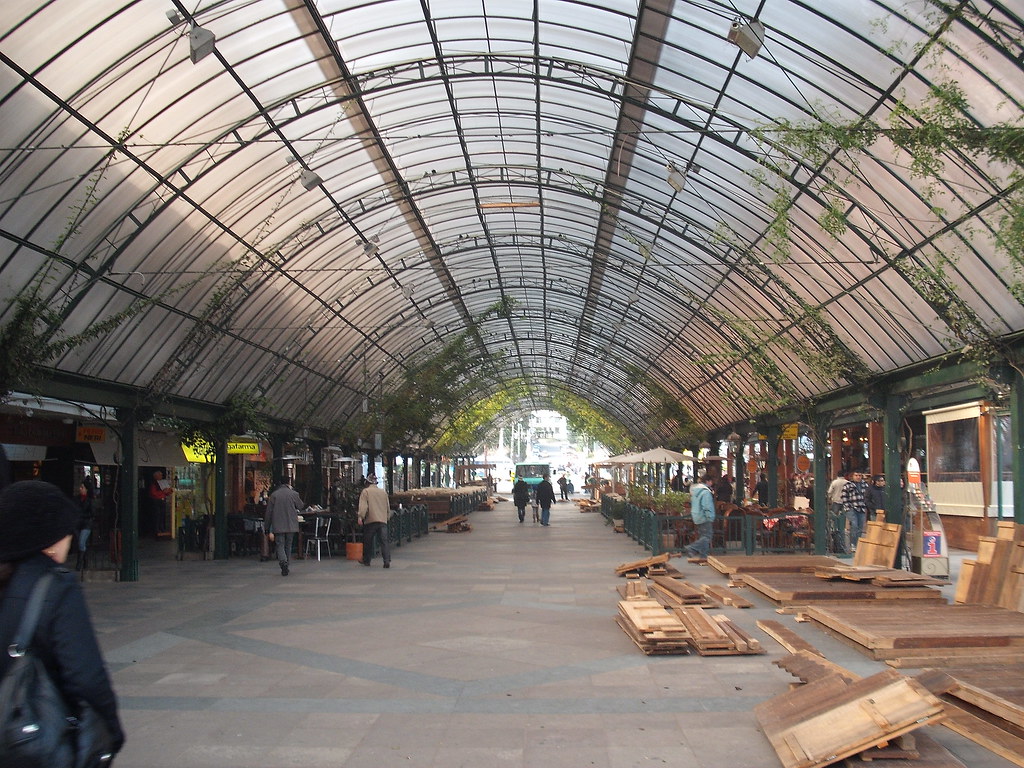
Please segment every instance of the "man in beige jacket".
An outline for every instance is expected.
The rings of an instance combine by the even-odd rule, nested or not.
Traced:
[[[390,549],[387,525],[390,513],[390,505],[388,493],[376,485],[377,478],[370,474],[367,478],[368,485],[360,494],[357,513],[358,521],[363,527],[363,555],[360,562],[365,566],[370,566],[374,548],[374,540],[378,539],[384,568],[390,568]]]

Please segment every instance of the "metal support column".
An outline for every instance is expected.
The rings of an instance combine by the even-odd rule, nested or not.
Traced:
[[[119,482],[120,490],[120,515],[118,533],[120,540],[120,567],[119,580],[127,582],[139,581],[138,543],[139,529],[139,504],[138,471],[136,444],[138,421],[135,411],[128,408],[118,409],[117,416],[121,426],[121,461]]]
[[[903,552],[906,529],[901,442],[903,411],[906,401],[905,397],[889,395],[886,399],[882,425],[883,439],[883,464],[886,481],[885,516],[887,522],[899,523],[902,527],[895,562],[895,569],[903,568]]]
[[[767,446],[766,468],[768,489],[768,507],[774,508],[779,506],[778,459],[778,453],[781,431],[779,425],[773,425],[766,428]]]
[[[308,504],[313,504],[324,507],[323,456],[324,450],[327,444],[323,441],[307,440],[312,456],[312,469],[303,500]]]
[[[1010,408],[1010,430],[1011,444],[1013,448],[1012,464],[1014,522],[1018,524],[1024,524],[1024,377],[1019,370],[1014,369],[1009,400]]]
[[[272,480],[272,490],[281,484],[285,479],[285,467],[282,459],[284,455],[284,447],[285,441],[283,436],[279,434],[270,434],[269,439],[272,450],[273,456],[271,464]]]
[[[229,548],[227,534],[227,499],[228,491],[227,472],[228,458],[226,440],[222,438],[218,440],[216,446],[215,463],[214,548],[214,559],[226,559],[229,555]]]
[[[813,503],[814,538],[814,550],[816,555],[825,555],[827,550],[828,518],[830,513],[827,496],[830,475],[829,471],[830,459],[826,452],[831,424],[831,416],[826,414],[814,414],[811,423],[814,440],[813,471],[814,494]]]

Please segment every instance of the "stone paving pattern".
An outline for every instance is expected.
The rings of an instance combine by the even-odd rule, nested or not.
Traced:
[[[615,534],[599,514],[580,514],[574,504],[562,502],[553,507],[551,527],[518,522],[511,502],[471,515],[471,533],[434,533],[394,549],[392,568],[384,570],[378,557],[370,569],[343,558],[293,561],[290,577],[282,577],[275,562],[250,558],[175,561],[169,544],[143,543],[139,583],[86,582],[87,597],[120,701],[128,739],[116,768],[399,768],[651,768],[773,768],[780,763],[751,713],[756,703],[786,691],[793,678],[770,663],[787,652],[754,626],[758,617],[781,620],[819,648],[830,659],[865,676],[882,666],[811,626],[777,614],[773,605],[745,590],[755,609],[721,609],[768,648],[765,656],[645,656],[615,623],[620,579],[614,567],[647,555],[625,534]],[[1001,768],[1012,764],[941,727],[932,734],[972,768]],[[677,559],[672,561],[692,582],[726,582],[718,572]]]

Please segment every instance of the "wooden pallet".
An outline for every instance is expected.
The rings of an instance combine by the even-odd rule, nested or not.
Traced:
[[[658,596],[664,598],[663,605],[670,607],[676,605],[709,605],[709,600],[701,589],[683,580],[664,575],[651,576],[651,590]]]
[[[843,760],[840,764],[846,768],[863,768],[865,762],[869,762],[872,768],[966,768],[963,763],[921,729],[899,736],[895,745],[899,749],[895,751],[887,745],[869,749]],[[776,665],[785,670],[804,684],[833,674],[850,682],[860,679],[859,675],[820,656],[816,650],[802,649],[775,661]],[[942,721],[943,725],[949,725],[948,718]],[[948,713],[948,707],[944,705],[944,711]]]
[[[994,660],[1024,662],[1024,614],[995,607],[917,603],[911,605],[909,601],[896,610],[880,602],[875,604],[838,604],[808,606],[802,614],[875,660],[899,661],[899,666],[934,666],[937,658],[945,664],[958,658],[961,666],[990,663]]]
[[[759,641],[747,633],[725,616],[708,614],[703,608],[692,606],[684,606],[671,609],[690,633],[690,645],[701,655],[741,655],[765,653]]]
[[[841,579],[851,581],[866,581],[876,586],[943,586],[949,582],[932,577],[878,565],[837,565],[819,567],[814,570],[815,577],[830,580]]]
[[[466,532],[472,530],[472,528],[465,515],[457,515],[438,522],[433,525],[433,530],[440,530],[443,528],[445,532],[452,533]]]
[[[729,576],[737,574],[778,572],[805,573],[813,573],[815,567],[837,565],[843,562],[833,557],[812,555],[773,554],[748,556],[742,555],[708,555],[707,564],[719,572]]]
[[[723,605],[744,609],[753,607],[754,604],[741,595],[736,592],[734,588],[715,585],[702,584],[701,589],[705,595]]]
[[[994,605],[1017,611],[1024,611],[1024,525],[1017,525],[1010,521],[1002,521],[997,524],[997,535],[993,537],[979,537],[977,559],[963,561],[955,592],[954,602],[965,604]]]
[[[865,525],[864,533],[858,541],[853,563],[855,566],[868,565],[879,565],[890,569],[894,566],[902,528],[899,524],[874,521],[868,521]]]
[[[622,576],[628,573],[644,573],[652,567],[667,563],[669,559],[670,555],[667,553],[637,561],[622,564],[615,568],[616,574]]]
[[[689,633],[679,619],[654,600],[639,599],[619,601],[619,614],[616,618],[617,623],[645,654],[685,654],[690,651]]]
[[[927,586],[885,587],[847,581],[827,581],[807,573],[752,573],[743,575],[744,584],[780,605],[799,605],[827,601],[869,601],[944,602],[944,598],[939,590]]]
[[[1009,666],[1001,665],[993,667],[928,670],[915,678],[943,701],[947,714],[944,725],[1018,765],[1024,766],[1024,665]]]
[[[755,706],[754,710],[763,731],[772,744],[785,768],[818,768],[875,747],[888,744],[898,737],[943,718],[942,703],[921,684],[892,670],[887,670],[867,678],[850,681],[836,674],[822,677]]]

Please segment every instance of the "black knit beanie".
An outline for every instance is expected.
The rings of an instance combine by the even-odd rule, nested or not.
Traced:
[[[15,561],[23,559],[41,551],[75,531],[80,513],[73,501],[52,484],[39,481],[18,481],[0,492],[0,561]]]

